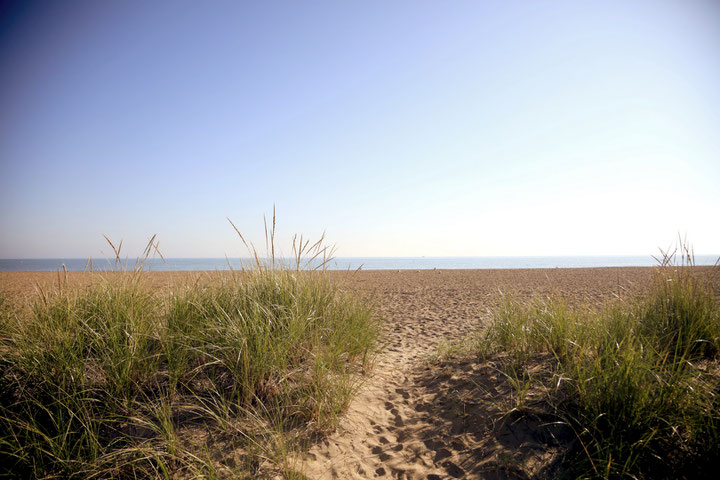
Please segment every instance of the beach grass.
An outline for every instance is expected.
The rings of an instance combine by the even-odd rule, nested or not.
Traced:
[[[720,305],[707,279],[695,274],[689,250],[683,248],[680,260],[673,255],[663,256],[647,294],[632,298],[621,298],[601,308],[573,305],[561,298],[525,301],[508,297],[495,312],[491,324],[476,337],[475,351],[484,358],[493,355],[500,358],[503,371],[518,384],[516,408],[522,408],[522,397],[530,390],[543,392],[550,412],[571,428],[575,436],[564,462],[564,474],[569,478],[713,478],[720,463]]]
[[[293,459],[306,442],[335,428],[376,348],[379,324],[371,308],[338,288],[324,272],[302,269],[299,262],[293,270],[259,260],[255,268],[226,275],[210,275],[206,282],[174,286],[169,294],[154,291],[141,268],[118,274],[100,274],[88,289],[70,289],[60,280],[57,289],[38,293],[30,308],[12,308],[4,299],[1,304],[0,366],[0,476],[11,478],[252,478],[272,477],[301,478]]]

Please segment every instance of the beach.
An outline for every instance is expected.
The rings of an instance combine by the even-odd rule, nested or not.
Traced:
[[[521,295],[545,295],[553,293],[565,295],[578,299],[603,299],[623,291],[637,291],[645,286],[653,270],[649,267],[607,267],[603,268],[502,269],[473,270],[469,269],[447,270],[379,270],[354,272],[336,271],[326,272],[334,279],[349,289],[374,300],[383,313],[391,315],[387,320],[392,320],[396,309],[403,311],[411,318],[419,318],[420,312],[430,309],[438,315],[446,314],[454,317],[471,311],[499,293],[515,293]],[[115,275],[115,273],[57,272],[38,272],[10,271],[0,273],[0,291],[16,298],[32,296],[37,287],[45,289],[57,286],[59,280],[71,287],[85,287],[104,275]],[[219,278],[233,274],[228,271],[211,272],[193,271],[165,271],[161,272],[145,272],[146,278],[157,288],[168,288],[178,284]],[[696,267],[701,271],[710,271],[712,267]]]
[[[373,304],[383,320],[383,349],[365,378],[336,431],[318,440],[300,460],[300,469],[309,479],[350,478],[482,478],[504,472],[499,478],[545,477],[551,474],[562,454],[567,431],[543,424],[543,418],[524,415],[521,421],[513,422],[506,414],[511,388],[491,362],[471,358],[437,359],[438,348],[462,341],[489,319],[503,295],[523,298],[561,296],[573,303],[598,305],[615,298],[641,294],[647,288],[654,268],[624,268],[497,270],[422,270],[339,272],[327,272],[345,290],[355,292]],[[50,272],[1,272],[0,289],[15,302],[30,298],[36,289],[46,290],[59,284],[66,288],[86,286],[99,279],[99,274]],[[156,289],[169,289],[180,283],[209,281],[231,272],[149,272],[146,277]],[[696,267],[702,274],[712,274],[712,267]]]
[[[462,270],[366,272],[348,279],[348,284],[373,299],[385,321],[386,347],[368,381],[350,407],[337,432],[311,449],[305,470],[312,479],[349,478],[484,478],[505,471],[499,478],[525,478],[543,474],[563,452],[556,444],[542,441],[543,429],[524,423],[498,425],[511,395],[510,386],[490,364],[471,360],[436,362],[431,360],[438,347],[448,342],[462,341],[489,318],[501,295],[509,294],[523,297],[561,295],[573,301],[595,303],[644,290],[652,272],[652,268],[602,268],[598,269]],[[506,472],[507,458],[514,458],[512,468]]]

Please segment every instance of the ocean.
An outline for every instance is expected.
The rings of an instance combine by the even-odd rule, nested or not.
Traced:
[[[439,269],[511,269],[534,268],[581,268],[610,267],[657,266],[657,262],[651,255],[646,256],[520,256],[498,257],[338,257],[328,263],[327,268],[333,270],[416,270]],[[131,269],[135,266],[135,260],[130,260],[119,265],[107,259],[94,257],[90,263],[87,258],[48,258],[46,259],[0,259],[0,271],[55,271],[64,267],[69,271],[95,270],[100,271]],[[238,269],[253,265],[252,259],[227,258],[167,258],[165,262],[157,258],[149,260],[145,266],[145,270],[162,271],[208,271]],[[719,255],[695,255],[695,265],[712,265],[717,262]]]

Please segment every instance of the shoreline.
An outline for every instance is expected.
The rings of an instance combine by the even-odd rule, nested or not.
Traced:
[[[457,270],[564,268],[595,268],[650,267],[657,266],[656,255],[595,255],[557,256],[492,256],[450,257],[334,257],[327,262],[326,270],[341,271],[361,269],[365,271],[386,270]],[[0,271],[52,271],[63,270],[80,272],[88,270],[113,271],[119,269],[130,269],[142,265],[150,271],[215,271],[240,270],[244,267],[251,269],[255,266],[255,259],[246,257],[170,258],[156,258],[140,259],[122,258],[116,263],[114,258],[68,258],[0,259]],[[716,264],[720,255],[700,254],[694,256],[694,262],[699,266],[711,266]],[[297,258],[276,257],[276,264],[291,268],[295,267]],[[301,258],[301,263],[310,262],[312,267],[319,267],[321,263],[320,259]],[[262,263],[269,264],[273,261],[268,258],[261,258]]]
[[[571,271],[584,270],[611,270],[619,269],[623,270],[636,269],[648,270],[658,268],[659,264],[651,266],[591,266],[569,267],[540,267],[522,268],[518,267],[498,268],[398,268],[376,269],[356,269],[352,270],[342,269],[312,270],[300,270],[304,271],[323,271],[331,274],[338,273],[397,273],[420,272],[483,272],[506,271],[548,271],[567,270]],[[243,269],[223,270],[140,270],[144,273],[153,274],[189,274],[196,273],[200,274],[215,273],[238,273],[244,271],[253,271],[253,269],[241,270]],[[129,268],[128,270],[89,270],[85,271],[67,270],[67,274],[103,274],[108,273],[115,274],[136,272]],[[0,276],[7,274],[57,274],[59,270],[0,270]],[[695,265],[690,268],[703,269],[710,269],[716,267],[712,265]],[[295,271],[294,267],[285,270]]]

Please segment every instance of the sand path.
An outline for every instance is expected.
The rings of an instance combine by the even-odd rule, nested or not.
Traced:
[[[461,440],[445,441],[441,438],[434,438],[435,420],[424,407],[429,395],[420,383],[419,365],[435,351],[440,342],[451,340],[470,333],[476,323],[469,318],[442,318],[442,308],[433,308],[432,302],[413,310],[414,314],[404,316],[393,310],[392,305],[400,306],[414,300],[411,292],[397,292],[398,297],[407,296],[406,301],[384,302],[387,317],[393,320],[386,323],[384,330],[385,349],[379,356],[372,374],[349,409],[337,432],[312,448],[303,470],[308,477],[314,479],[347,478],[437,478],[460,477],[465,473],[458,464],[466,447]]]
[[[335,432],[311,448],[301,469],[308,479],[357,479],[380,478],[414,479],[427,478],[543,478],[551,476],[561,457],[563,443],[567,444],[567,433],[539,413],[533,416],[532,405],[523,405],[522,415],[512,402],[516,396],[512,387],[490,361],[481,363],[472,360],[435,363],[426,362],[442,342],[452,342],[467,336],[483,321],[490,317],[490,309],[499,292],[513,291],[520,296],[545,295],[558,292],[584,300],[602,300],[623,291],[636,290],[646,283],[650,269],[620,269],[565,270],[477,271],[365,272],[349,279],[351,289],[370,294],[385,321],[384,332],[385,348],[378,358],[375,367]]]

